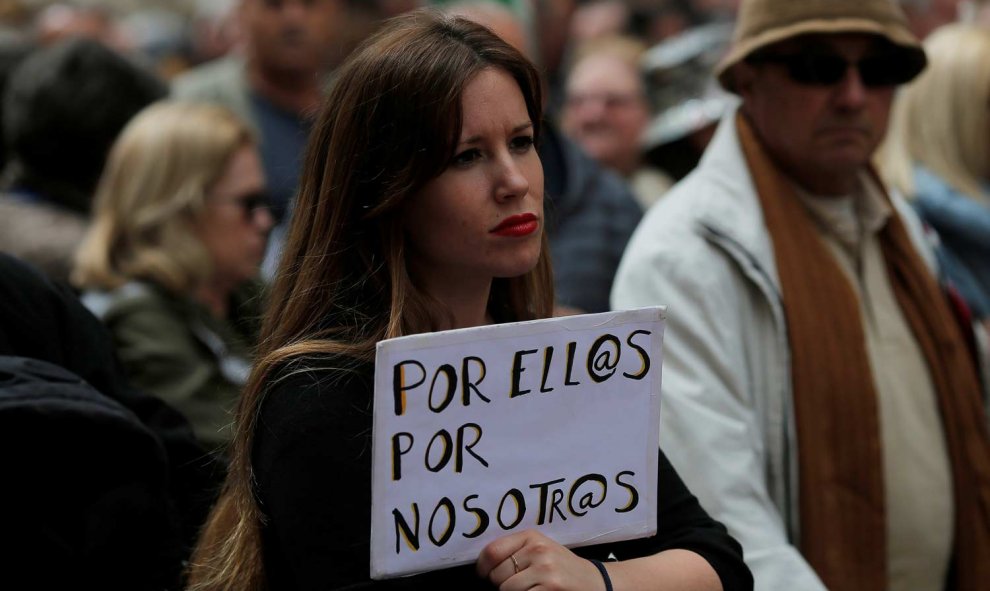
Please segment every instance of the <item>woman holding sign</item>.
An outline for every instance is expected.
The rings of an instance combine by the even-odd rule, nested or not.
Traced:
[[[486,545],[475,564],[387,581],[369,580],[372,403],[375,345],[380,340],[416,333],[546,317],[552,312],[553,292],[544,230],[542,166],[534,148],[541,122],[540,84],[533,65],[492,33],[468,21],[424,11],[391,21],[340,69],[312,137],[294,219],[265,322],[260,358],[240,405],[230,474],[195,554],[190,577],[191,589],[356,589],[360,588],[503,589],[748,589],[753,586],[737,543],[705,513],[661,454],[659,481],[659,532],[653,537],[569,550],[536,531],[512,532]]]

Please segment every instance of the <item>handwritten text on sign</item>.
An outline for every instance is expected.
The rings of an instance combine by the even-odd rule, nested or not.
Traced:
[[[372,499],[371,574],[378,579],[474,562],[484,545],[508,533],[536,527],[563,545],[578,546],[646,536],[656,532],[657,453],[663,308],[568,317],[411,336],[379,343],[376,360]]]

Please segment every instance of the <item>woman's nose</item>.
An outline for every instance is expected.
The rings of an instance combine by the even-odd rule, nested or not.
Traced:
[[[498,185],[496,188],[496,198],[502,201],[526,195],[529,191],[529,181],[522,171],[519,162],[511,155],[507,155],[503,157],[499,172]]]

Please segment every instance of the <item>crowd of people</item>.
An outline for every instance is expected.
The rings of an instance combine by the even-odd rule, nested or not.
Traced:
[[[14,588],[188,589],[194,591],[293,589],[821,590],[978,591],[990,575],[990,3],[975,0],[231,0],[223,2],[0,3],[0,382],[0,464],[11,483],[0,494],[12,516],[1,530]],[[647,538],[567,548],[536,529],[509,533],[487,543],[474,564],[378,581],[369,575],[372,406],[376,343],[404,335],[660,305],[666,308],[658,463],[657,531]]]

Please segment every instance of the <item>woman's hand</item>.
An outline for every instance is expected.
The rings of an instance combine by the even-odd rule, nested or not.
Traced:
[[[530,530],[503,537],[487,545],[482,551],[477,562],[477,571],[480,576],[489,580],[501,591],[509,591],[534,589],[558,591],[604,591],[605,585],[602,575],[591,562],[576,555],[566,548],[537,531]]]

